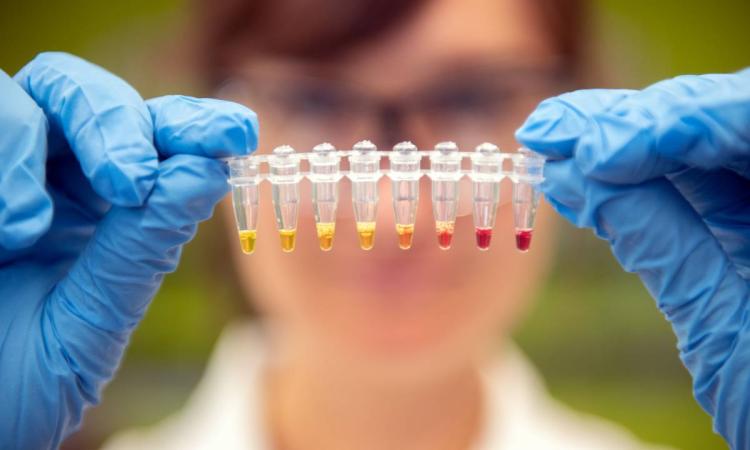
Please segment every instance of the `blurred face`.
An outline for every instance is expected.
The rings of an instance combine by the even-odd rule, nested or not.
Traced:
[[[531,252],[522,254],[515,251],[509,181],[503,181],[495,231],[489,251],[476,250],[471,215],[471,183],[462,181],[461,205],[451,250],[439,250],[435,235],[429,183],[425,176],[421,183],[414,243],[410,250],[401,250],[397,245],[389,180],[381,179],[375,246],[370,252],[359,249],[348,180],[342,180],[333,250],[325,253],[318,249],[308,180],[301,183],[302,201],[296,251],[282,253],[275,225],[269,184],[263,183],[257,245],[254,255],[243,255],[236,244],[235,259],[245,290],[281,336],[295,358],[340,371],[355,371],[361,376],[421,376],[475,359],[498,332],[508,332],[546,268],[551,238],[550,218],[543,207],[539,213]],[[302,153],[323,140],[348,150],[356,140],[369,139],[386,151],[399,140],[411,140],[421,149],[430,149],[440,140],[454,140],[464,152],[487,140],[507,151],[514,151],[513,131],[541,98],[553,93],[551,51],[535,12],[527,0],[434,0],[394,30],[333,61],[311,63],[274,58],[254,59],[222,95],[246,103],[258,113],[261,124],[261,153],[268,153],[275,145],[290,144]],[[227,223],[234,224],[229,206],[225,208]]]

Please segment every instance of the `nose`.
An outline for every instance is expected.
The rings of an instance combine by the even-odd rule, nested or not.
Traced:
[[[405,113],[402,107],[394,103],[386,103],[379,107],[376,118],[377,122],[377,142],[380,144],[381,148],[390,149],[396,144],[402,141],[409,140],[407,133],[405,121]]]
[[[371,125],[374,133],[371,139],[383,150],[388,150],[400,142],[409,141],[415,144],[420,149],[429,149],[436,144],[435,135],[426,125],[425,121],[408,108],[410,106],[393,102],[387,102],[379,105],[375,111]]]

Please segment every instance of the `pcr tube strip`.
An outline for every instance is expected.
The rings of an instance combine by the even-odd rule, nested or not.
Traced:
[[[270,155],[252,155],[228,159],[234,211],[242,250],[248,254],[253,253],[257,234],[260,183],[267,180],[272,186],[274,211],[283,251],[292,252],[295,246],[300,198],[299,183],[304,177],[312,183],[312,200],[320,249],[328,252],[333,246],[339,197],[339,181],[345,177],[351,181],[353,207],[360,247],[364,250],[373,249],[379,196],[378,181],[384,175],[391,179],[393,208],[399,247],[408,250],[412,245],[419,195],[419,181],[424,175],[431,179],[432,206],[438,245],[444,251],[451,247],[459,199],[459,180],[466,176],[472,181],[473,201],[473,216],[477,249],[489,250],[499,200],[500,184],[506,178],[513,182],[513,211],[517,249],[525,253],[530,246],[535,216],[540,197],[538,186],[543,180],[544,157],[523,148],[514,153],[503,153],[494,144],[482,143],[472,152],[461,152],[454,142],[439,142],[432,151],[422,151],[409,142],[400,142],[390,152],[379,151],[371,141],[359,141],[351,150],[341,151],[326,143],[315,146],[310,153],[298,153],[288,146],[276,147]],[[389,170],[380,170],[380,162],[385,156],[389,162]],[[341,170],[341,161],[344,157],[349,162],[349,171]],[[429,158],[429,169],[421,170],[422,158]],[[464,158],[470,161],[470,170],[461,169]],[[301,161],[307,161],[308,171],[301,171]],[[261,172],[261,165],[267,165],[267,172]]]

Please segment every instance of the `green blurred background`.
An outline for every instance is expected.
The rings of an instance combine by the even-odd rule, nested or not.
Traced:
[[[621,272],[603,243],[586,233],[563,224],[560,252],[550,278],[540,293],[537,306],[516,334],[519,342],[543,372],[554,396],[577,408],[606,417],[625,425],[643,439],[685,449],[727,448],[712,432],[709,417],[692,401],[689,377],[677,358],[674,335],[635,276]],[[214,221],[203,224],[196,240],[187,247],[180,269],[168,279],[134,338],[119,375],[106,391],[102,405],[89,412],[83,429],[66,444],[66,448],[94,448],[114,430],[152,422],[180,408],[200,376],[204,363],[224,323],[244,312],[232,274],[219,224]],[[170,93],[194,93],[188,72],[163,70],[178,47],[190,38],[189,5],[182,0],[137,0],[126,2],[76,1],[60,2],[1,0],[0,5],[0,68],[12,74],[41,50],[65,50],[92,60],[125,77],[146,97]],[[638,87],[660,79],[684,73],[733,71],[750,64],[750,2],[744,0],[712,2],[677,0],[643,1],[594,0],[591,26],[593,30],[592,49],[599,58],[609,86]]]

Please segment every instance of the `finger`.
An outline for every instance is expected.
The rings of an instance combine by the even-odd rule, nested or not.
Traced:
[[[746,205],[750,204],[750,182],[729,170],[718,170],[691,169],[678,172],[669,178],[696,211],[701,215],[711,231],[718,237],[723,248],[737,263],[740,273],[750,276],[750,257],[750,237],[744,227],[737,227],[737,217],[750,217],[750,212]],[[547,135],[552,138],[543,142],[547,145],[560,145],[554,148],[564,148],[569,156],[578,143],[572,138],[563,137],[577,134],[574,132],[568,133],[563,130],[576,130],[580,131],[592,126],[591,117],[597,117],[595,110],[600,109],[600,115],[608,108],[601,108],[609,100],[615,102],[609,107],[610,111],[619,107],[620,102],[630,101],[634,90],[618,99],[616,95],[607,95],[606,99],[598,101],[599,108],[591,107],[593,100],[601,91],[579,91],[561,96],[564,100],[550,99],[548,103],[559,105],[563,110],[558,112],[553,121],[560,126],[563,132],[558,132],[552,125],[547,126]],[[578,185],[583,182],[583,174],[571,174],[565,184],[555,186],[558,191],[553,190],[547,191],[547,198],[555,209],[563,216],[575,222],[566,203],[574,207],[578,206],[568,193],[570,189],[578,189]],[[556,161],[548,161],[546,171],[555,171]],[[535,112],[528,120],[534,123]],[[680,167],[681,163],[676,163],[675,168]],[[589,117],[581,112],[588,111]],[[550,105],[545,110],[550,111]],[[533,147],[534,143],[528,142]]]
[[[244,155],[256,150],[258,142],[258,122],[256,114],[248,108],[236,103],[214,99],[203,99],[183,96],[171,95],[148,100],[147,104],[154,124],[154,137],[157,148],[164,158],[177,154],[191,154],[213,158]]]
[[[580,221],[589,217],[589,215],[580,213],[586,206],[585,198],[581,193],[585,192],[585,186],[586,180],[580,176],[580,172],[574,164],[570,164],[569,160],[548,160],[544,167],[544,180],[539,187],[544,194],[547,201],[552,205],[555,210],[572,223],[579,227],[590,227],[592,223]],[[564,183],[557,181],[565,179]]]
[[[138,93],[124,81],[101,68],[74,56],[63,53],[42,53],[23,68],[14,78],[45,113],[53,130],[61,132],[80,163],[83,171],[97,193],[112,203],[124,206],[136,206],[142,204],[153,186],[157,173],[157,155],[152,142],[153,131],[148,110]]]
[[[77,372],[86,395],[96,398],[103,383],[112,375],[130,333],[142,316],[165,275],[176,268],[183,244],[191,240],[195,234],[197,223],[211,216],[214,206],[228,191],[223,162],[191,155],[177,155],[160,164],[159,176],[151,194],[143,206],[135,208],[113,207],[102,220],[88,245],[66,276],[51,293],[43,324],[46,337],[54,336],[54,341],[68,361],[67,365]]]
[[[545,172],[545,194],[565,207],[577,225],[593,228],[599,236],[607,240],[621,265],[627,270],[638,274],[671,324],[677,336],[681,358],[692,375],[697,400],[715,419],[714,423],[720,433],[731,442],[742,442],[747,412],[739,409],[748,406],[736,401],[736,392],[744,392],[750,369],[750,353],[738,345],[750,341],[750,331],[746,326],[748,287],[700,217],[670,182],[662,178],[631,186],[613,185],[585,178],[574,160],[564,160],[551,165]],[[586,182],[569,183],[572,178],[582,179]],[[563,197],[555,197],[557,191],[565,193]]]
[[[698,213],[734,263],[738,272],[746,279],[750,279],[750,209],[750,180],[730,170],[725,169],[713,170],[706,170],[695,168],[689,168],[671,175],[668,178]]]
[[[585,131],[588,125],[588,117],[608,109],[636,91],[621,90],[593,89],[575,91],[544,100],[516,132],[516,139],[525,146],[552,159],[571,158],[580,137]]]
[[[45,181],[46,138],[47,126],[46,120],[41,110],[8,75],[0,70],[0,159],[1,163],[0,168],[0,247],[11,251],[30,246],[49,228],[52,218],[52,202],[44,187]]]
[[[661,82],[624,99],[606,111],[589,115],[587,129],[580,137],[575,156],[582,171],[590,177],[620,183],[636,183],[680,170],[686,166],[707,169],[733,167],[734,163],[748,160],[750,153],[750,72],[724,75],[684,76]]]

